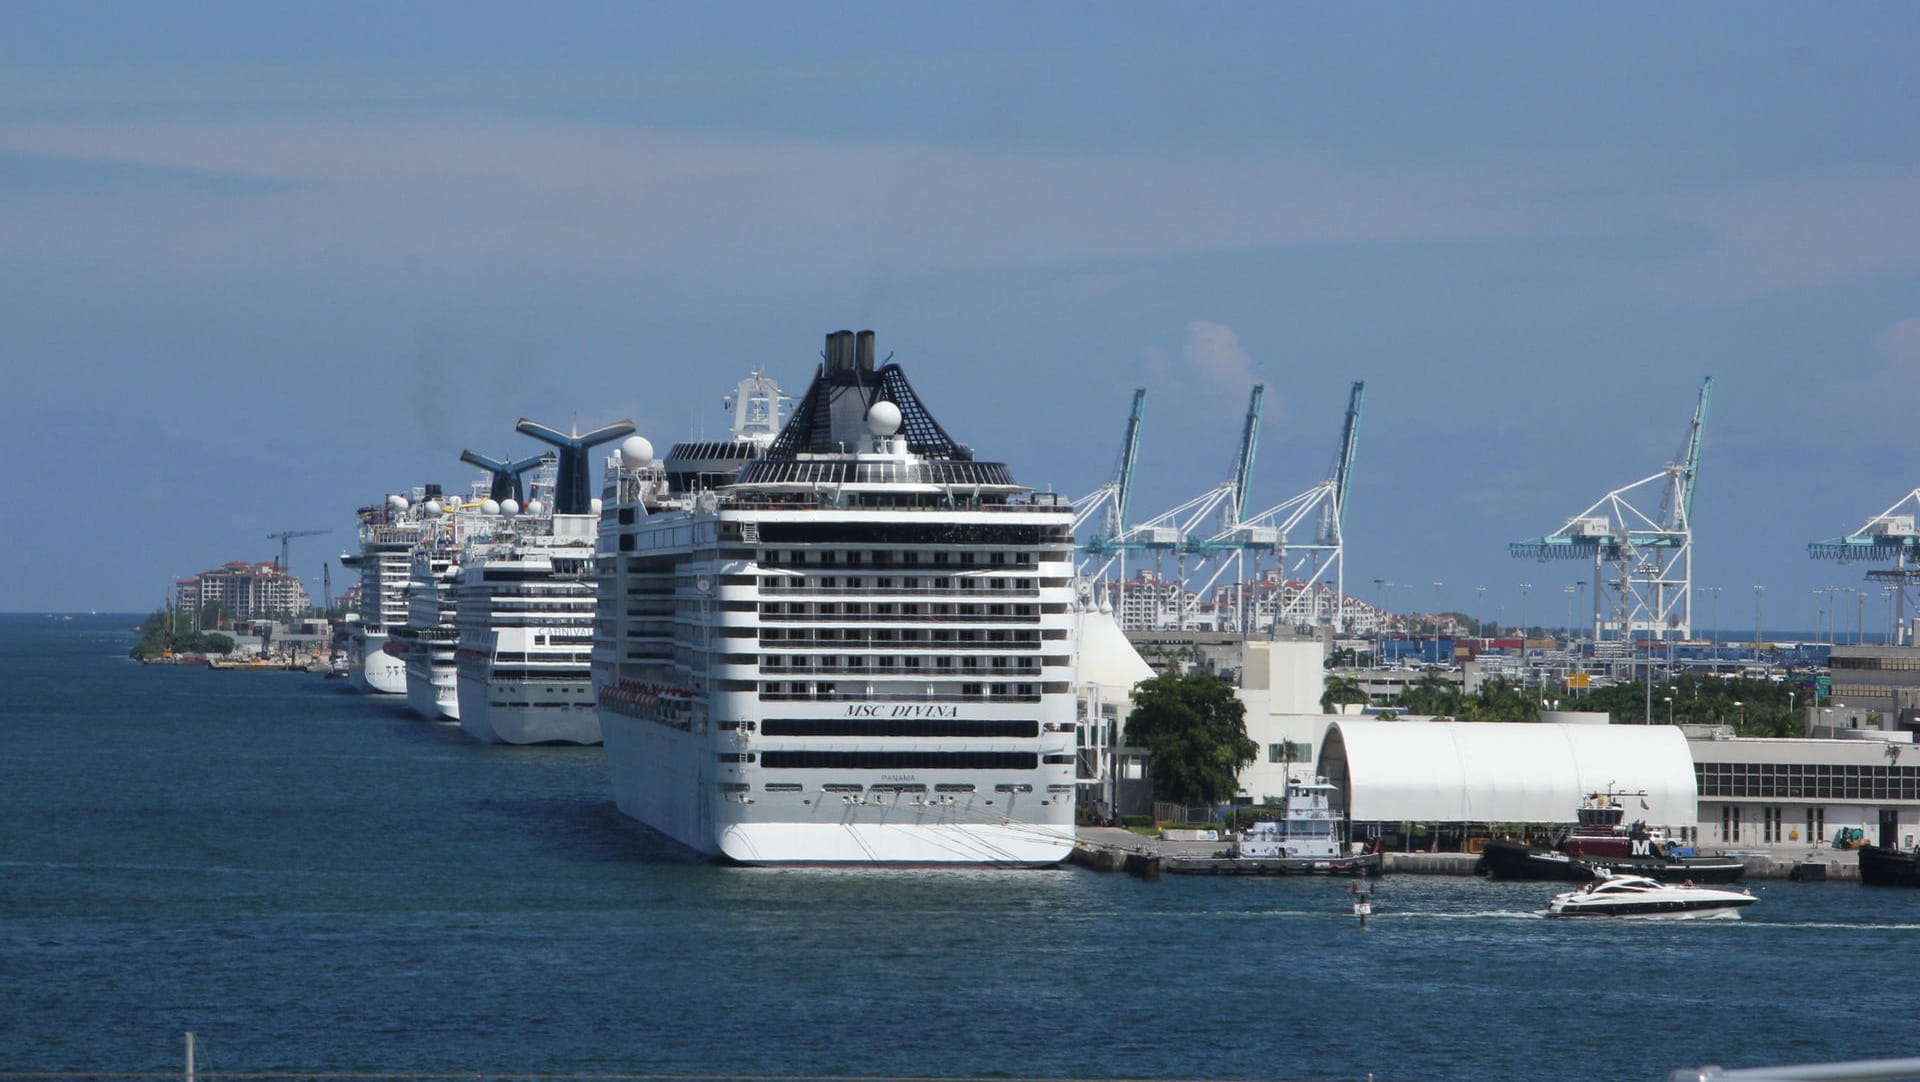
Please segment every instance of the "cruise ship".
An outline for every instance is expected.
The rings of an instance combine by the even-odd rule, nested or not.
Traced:
[[[557,447],[548,457],[557,461],[551,515],[504,516],[499,531],[467,542],[450,595],[458,610],[457,689],[461,729],[482,742],[521,744],[560,743],[591,745],[602,742],[589,667],[595,602],[593,569],[600,502],[589,494],[587,452],[593,447],[633,433],[633,424],[624,421],[584,434],[565,434],[523,419],[518,430]]]
[[[462,555],[471,548],[484,548],[495,533],[508,533],[524,519],[531,529],[544,512],[536,495],[552,485],[551,455],[541,455],[518,462],[500,462],[470,451],[463,452],[462,461],[488,471],[488,480],[475,482],[465,500],[446,498],[429,499],[422,510],[423,526],[420,540],[413,551],[410,575],[405,591],[407,622],[391,631],[387,651],[405,664],[407,703],[412,713],[429,720],[459,720],[456,662],[458,604],[454,588],[462,573]],[[523,490],[522,476],[534,471],[533,499]],[[544,478],[537,471],[547,465]]]
[[[652,449],[629,439],[601,514],[593,672],[611,782],[621,811],[701,854],[747,864],[1051,865],[1067,857],[1076,797],[1071,503],[1018,485],[1004,464],[982,461],[940,427],[894,362],[876,368],[872,332],[828,334],[824,360],[790,417],[774,431],[766,393],[742,388],[735,415],[762,418],[728,442],[676,446],[660,470],[645,469]]]
[[[349,686],[364,693],[402,695],[407,691],[405,663],[387,651],[389,634],[407,621],[405,588],[411,576],[412,554],[421,539],[427,514],[425,506],[441,497],[440,485],[425,485],[403,494],[391,494],[382,502],[358,510],[360,552],[340,554],[341,564],[360,573],[361,587],[358,619],[351,621],[346,640]]]
[[[390,630],[386,652],[400,661],[404,670],[407,710],[426,720],[458,719],[453,677],[454,609],[446,590],[458,569],[451,549],[440,542],[437,535],[445,528],[440,522],[427,523],[422,541],[412,551],[409,578],[404,590],[406,621]]]

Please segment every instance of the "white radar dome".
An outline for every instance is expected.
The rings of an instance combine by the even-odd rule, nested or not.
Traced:
[[[589,500],[590,512],[596,515],[600,514],[603,508],[603,503],[602,499],[596,497]]]
[[[483,501],[481,505],[481,509],[484,514],[491,515],[499,514],[501,510],[501,504],[490,498]]]
[[[404,511],[408,509],[409,505],[409,501],[403,496],[396,494],[388,496],[388,504],[394,511]]]
[[[437,500],[429,500],[423,506],[424,511],[429,515],[440,515],[443,509],[441,503]]]
[[[542,503],[537,499],[528,500],[525,510],[526,514],[536,516],[542,513],[543,507]]]
[[[521,509],[519,502],[510,498],[501,502],[499,506],[500,513],[505,516],[510,517],[518,515]]]
[[[652,463],[654,451],[651,442],[645,438],[637,435],[629,437],[619,447],[622,463],[625,467],[631,469],[640,469]]]
[[[874,403],[867,412],[866,424],[871,434],[882,437],[891,436],[899,429],[902,422],[902,415],[898,406],[890,401],[881,400]]]

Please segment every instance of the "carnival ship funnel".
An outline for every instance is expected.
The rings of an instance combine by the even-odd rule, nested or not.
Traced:
[[[624,420],[583,434],[577,433],[569,434],[522,418],[516,425],[516,431],[554,446],[558,451],[558,459],[554,510],[556,514],[574,515],[590,513],[591,500],[587,452],[593,447],[632,434],[635,430],[634,423]]]
[[[498,502],[511,498],[523,507],[527,502],[523,491],[522,476],[546,461],[551,451],[517,461],[497,460],[465,449],[460,456],[462,462],[476,466],[487,472],[491,478],[489,497]]]

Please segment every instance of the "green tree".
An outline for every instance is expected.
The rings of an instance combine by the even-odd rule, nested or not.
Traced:
[[[1320,700],[1323,710],[1328,713],[1333,713],[1337,705],[1354,704],[1365,704],[1371,701],[1370,697],[1355,678],[1336,675],[1328,675],[1325,681],[1325,689]]]
[[[1259,749],[1246,732],[1243,706],[1229,685],[1206,673],[1179,675],[1169,673],[1138,683],[1133,690],[1134,706],[1125,726],[1129,741],[1148,749],[1154,798],[1191,805],[1217,803],[1231,798],[1238,790],[1237,773],[1255,760]]]

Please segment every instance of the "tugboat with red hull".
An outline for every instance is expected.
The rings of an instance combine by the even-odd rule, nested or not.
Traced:
[[[1733,883],[1743,875],[1746,867],[1735,859],[1694,857],[1690,851],[1669,841],[1662,830],[1648,828],[1644,822],[1626,823],[1621,794],[1611,792],[1591,794],[1577,810],[1576,824],[1549,849],[1501,839],[1488,840],[1482,852],[1481,868],[1492,878],[1519,880],[1585,882],[1615,874],[1637,875],[1663,881],[1689,880],[1701,883]]]

